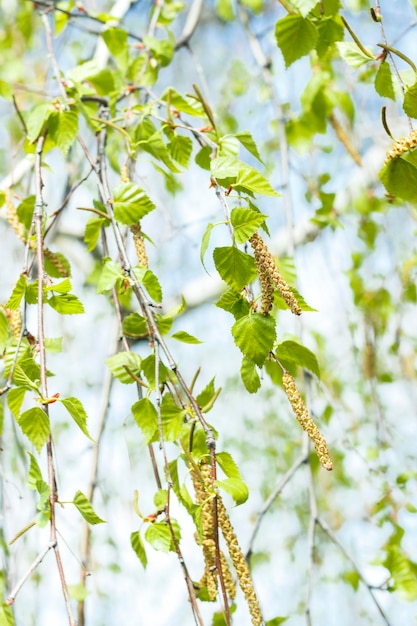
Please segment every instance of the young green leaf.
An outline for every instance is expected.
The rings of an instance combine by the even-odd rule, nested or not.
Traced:
[[[27,284],[27,278],[22,274],[21,274],[14,287],[11,294],[9,299],[5,305],[5,309],[6,308],[13,310],[17,310],[19,307],[22,299],[25,293]]]
[[[137,223],[141,219],[148,213],[155,209],[155,206],[143,190],[133,183],[121,183],[114,188],[113,195],[113,205],[115,218],[123,224],[130,225]]]
[[[4,311],[1,307],[0,310],[0,355],[3,355],[5,349],[10,337],[9,325],[8,320]]]
[[[407,116],[414,118],[417,118],[417,81],[414,84],[406,88],[403,104],[403,109]]]
[[[23,432],[33,444],[38,452],[39,453],[46,442],[50,433],[50,425],[48,416],[44,410],[39,407],[34,407],[21,414],[18,422]]]
[[[232,333],[235,343],[246,357],[255,362],[258,366],[262,366],[273,347],[276,337],[276,333],[275,320],[269,315],[265,315],[254,313],[242,317],[236,321],[232,328]]]
[[[175,551],[175,547],[172,538],[170,529],[165,522],[156,522],[149,525],[145,533],[145,540],[156,550],[166,552]],[[173,528],[177,542],[180,542],[181,534],[179,524],[175,519],[171,518],[170,522]]]
[[[141,536],[139,530],[131,533],[130,539],[132,548],[139,559],[142,565],[145,569],[147,565],[147,557],[146,553]]]
[[[166,441],[174,441],[179,437],[184,424],[184,420],[186,413],[186,411],[177,405],[169,394],[164,394],[161,405],[161,413],[163,433]]]
[[[240,291],[244,286],[252,281],[256,276],[256,267],[252,256],[242,252],[235,247],[230,246],[214,248],[213,257],[216,268],[222,279],[236,291]]]
[[[244,384],[249,393],[256,393],[261,385],[261,381],[254,362],[245,356],[242,358],[242,363],[240,371],[241,377]]]
[[[18,387],[28,390],[38,392],[39,390],[39,382],[34,382],[30,376],[26,373],[19,363],[17,363],[14,370],[13,375],[13,383]]]
[[[262,163],[264,163],[260,155],[256,144],[250,132],[248,131],[241,131],[231,136],[236,138],[255,158]]]
[[[28,473],[28,487],[32,490],[36,490],[38,481],[43,481],[42,474],[38,463],[36,459],[32,453],[28,452],[30,459],[30,463]]]
[[[142,398],[134,404],[131,409],[136,423],[142,431],[147,444],[151,442],[155,438],[158,427],[158,415],[156,409],[152,403],[148,398]]]
[[[110,259],[106,259],[106,260],[97,283],[97,293],[101,294],[112,289],[116,285],[117,281],[123,281],[125,277],[120,264]]]
[[[171,337],[179,341],[190,344],[199,344],[204,343],[192,335],[191,335],[185,331],[180,330],[172,334]]]
[[[69,398],[60,399],[60,401],[66,409],[81,430],[89,439],[93,440],[87,428],[87,414],[80,400],[75,397],[67,397]]]
[[[337,47],[341,56],[349,66],[357,68],[364,64],[374,60],[374,57],[370,49],[366,48],[368,54],[366,54],[358,47],[356,43],[352,42],[337,42]]]
[[[226,452],[220,452],[216,454],[216,460],[218,464],[226,476],[230,478],[242,479],[240,472],[237,466],[230,453]]]
[[[203,266],[206,270],[204,263],[204,257],[206,252],[209,245],[210,240],[211,232],[213,228],[216,224],[209,223],[206,228],[202,238],[201,246],[200,251],[200,259]]]
[[[45,290],[48,292],[55,292],[61,294],[66,294],[71,291],[72,285],[71,286],[71,282],[67,277],[66,279],[60,282],[46,287]]]
[[[62,350],[62,337],[59,337],[55,338],[45,338],[45,348],[48,352],[53,353],[60,353]]]
[[[280,194],[274,190],[267,179],[256,170],[245,164],[238,169],[236,181],[232,186],[238,190],[244,190],[266,196],[280,196]]]
[[[160,511],[164,509],[168,502],[168,493],[166,489],[159,489],[155,495],[154,498],[154,504],[156,508]]]
[[[158,279],[156,275],[150,270],[146,268],[142,267],[134,267],[134,273],[137,280],[142,283],[148,292],[149,296],[156,302],[161,302],[163,297],[162,289]]]
[[[315,7],[317,3],[316,0],[291,0],[294,5],[299,11],[301,15],[305,18],[310,11]]]
[[[237,506],[243,504],[248,499],[249,493],[248,489],[246,485],[241,478],[229,478],[220,481],[216,479],[215,483],[216,485],[231,495]]]
[[[91,504],[87,498],[82,492],[78,490],[74,496],[73,503],[76,507],[82,516],[88,523],[93,525],[101,523],[105,523],[105,520],[101,519],[95,512]]]
[[[395,95],[392,76],[391,68],[389,62],[385,61],[380,64],[377,72],[375,78],[375,88],[378,94],[382,97],[387,97],[395,101]]]
[[[130,352],[125,351],[116,354],[106,359],[105,362],[114,376],[124,384],[130,384],[134,382],[134,380],[128,372],[126,368],[132,371],[131,372],[137,376],[141,375],[140,374],[142,363],[141,357],[136,353],[129,351]]]
[[[230,218],[234,231],[234,235],[238,244],[244,244],[258,229],[265,220],[267,216],[259,212],[254,211],[250,209],[240,208],[234,208],[231,212]]]
[[[298,59],[306,55],[315,48],[317,42],[318,36],[317,30],[311,21],[299,15],[288,15],[276,22],[275,33],[277,44],[281,51],[287,68]]]
[[[84,241],[87,245],[87,251],[90,252],[95,249],[101,232],[101,229],[107,227],[110,223],[110,221],[104,218],[100,217],[94,217],[87,221],[84,236]]]
[[[417,201],[417,168],[407,161],[402,158],[396,158],[389,161],[383,167],[379,174],[379,178],[386,188],[391,194],[416,205]]]
[[[190,157],[191,157],[193,146],[192,140],[188,137],[180,135],[175,135],[168,144],[168,148],[172,158],[183,167],[186,168],[188,167]]]
[[[84,307],[78,297],[73,294],[64,294],[59,296],[52,296],[51,298],[47,299],[47,303],[56,311],[61,314],[67,314],[71,315],[76,314],[81,314],[85,312]]]
[[[275,352],[278,359],[284,363],[289,361],[294,363],[301,367],[310,371],[320,378],[320,371],[317,359],[313,352],[299,343],[294,341],[284,341],[276,347]]]
[[[129,53],[127,33],[125,29],[114,27],[109,27],[102,31],[101,35],[106,45],[122,72],[126,71],[129,59]]]
[[[78,132],[78,112],[74,110],[52,112],[48,119],[47,126],[49,133],[56,145],[62,152],[66,156],[67,156],[69,149],[75,140]]]
[[[137,313],[133,313],[124,318],[122,326],[123,334],[129,337],[136,338],[142,338],[148,336],[148,326],[145,318],[141,316]]]
[[[25,397],[26,389],[24,386],[21,386],[10,389],[7,395],[7,403],[10,411],[16,420],[19,420],[20,413],[24,398]]]

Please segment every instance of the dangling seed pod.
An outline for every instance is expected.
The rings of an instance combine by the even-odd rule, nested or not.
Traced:
[[[228,547],[230,557],[237,574],[238,581],[247,602],[253,626],[260,626],[264,623],[260,607],[253,584],[247,563],[243,553],[238,543],[237,537],[221,498],[218,497],[217,505],[218,507],[218,520],[223,536]]]
[[[359,154],[352,144],[349,137],[347,133],[335,115],[332,112],[329,116],[329,120],[330,124],[334,130],[336,135],[339,140],[344,146],[357,165],[362,166],[362,162],[361,158]]]
[[[278,290],[281,296],[288,306],[293,314],[300,315],[302,311],[300,306],[295,297],[290,286],[285,280],[277,268],[273,257],[261,237],[258,233],[254,233],[249,240],[254,252],[254,258],[261,286],[261,294],[262,300],[260,312],[265,315],[272,309],[273,303],[273,296],[274,286]]]
[[[395,142],[391,148],[387,153],[385,163],[387,163],[391,160],[397,158],[401,156],[405,153],[416,148],[417,148],[417,130],[413,130],[408,136],[403,137],[399,140]]]
[[[314,444],[320,463],[325,469],[329,471],[333,469],[333,465],[329,455],[327,443],[323,436],[314,422],[305,405],[292,375],[287,372],[283,373],[283,386],[291,405],[293,411],[302,427]]]

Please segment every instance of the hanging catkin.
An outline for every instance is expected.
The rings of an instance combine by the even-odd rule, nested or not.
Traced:
[[[330,458],[326,441],[313,420],[305,405],[292,375],[287,372],[283,373],[283,386],[292,408],[299,422],[312,441],[316,449],[318,457],[322,466],[329,471],[333,469],[332,462]]]
[[[261,313],[265,315],[272,309],[274,286],[278,290],[281,296],[288,306],[293,314],[301,315],[301,308],[295,297],[291,288],[285,280],[277,268],[273,257],[260,235],[255,232],[249,240],[254,252],[254,258],[261,286]]]

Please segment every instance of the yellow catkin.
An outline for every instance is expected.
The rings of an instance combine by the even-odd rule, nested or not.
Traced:
[[[362,166],[362,161],[360,156],[356,149],[353,146],[347,133],[335,115],[333,113],[329,115],[329,120],[330,124],[334,130],[336,135],[339,140],[344,146],[357,165]]]
[[[236,572],[239,584],[247,602],[253,626],[261,626],[264,622],[259,604],[245,557],[238,543],[237,537],[224,505],[220,497],[218,497],[217,505],[218,511],[218,520],[223,536],[228,547],[230,557]]]
[[[26,242],[24,234],[24,226],[19,220],[17,213],[16,208],[12,200],[11,191],[10,189],[7,189],[5,193],[6,215],[7,220],[10,225],[20,240],[25,243]]]
[[[131,226],[130,229],[132,233],[139,266],[141,267],[148,268],[149,266],[148,262],[148,258],[146,249],[145,242],[139,221],[137,224]]]
[[[327,443],[323,436],[314,422],[305,405],[292,375],[287,372],[283,373],[283,386],[291,405],[293,411],[302,427],[314,444],[320,463],[325,469],[329,471],[333,469],[333,465],[329,455]]]
[[[385,163],[386,163],[393,159],[397,158],[401,156],[405,153],[416,148],[417,148],[417,130],[413,130],[408,136],[404,136],[399,140],[395,142],[387,153]]]
[[[8,319],[8,323],[10,331],[14,340],[18,341],[20,338],[22,327],[22,319],[20,310],[15,310],[5,309],[5,312]]]
[[[129,176],[128,169],[127,165],[123,165],[121,169],[121,181],[122,183],[126,183],[130,182],[130,178]]]
[[[262,299],[260,312],[265,315],[272,309],[273,303],[273,295],[274,287],[277,288],[281,296],[288,306],[293,314],[300,315],[302,311],[300,306],[295,297],[290,286],[285,280],[277,268],[273,257],[260,235],[255,232],[249,240],[254,252],[254,258],[258,273],[261,286],[261,295]]]

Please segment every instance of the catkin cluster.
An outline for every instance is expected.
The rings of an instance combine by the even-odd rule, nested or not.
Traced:
[[[277,268],[273,257],[261,237],[258,233],[254,233],[249,240],[254,252],[254,258],[261,286],[261,307],[260,311],[263,315],[267,315],[273,307],[273,294],[276,287],[293,314],[301,315],[301,308],[294,295],[289,285],[285,280]]]
[[[69,273],[68,269],[62,261],[61,256],[56,253],[52,251],[45,247],[43,250],[44,257],[52,263],[58,272],[60,276],[64,277],[68,277]]]
[[[349,137],[347,133],[335,115],[332,112],[329,116],[329,121],[338,139],[342,143],[357,165],[361,166],[362,162],[361,158],[359,154],[352,144]]]
[[[319,460],[322,466],[329,471],[333,469],[332,462],[330,458],[326,441],[314,422],[305,405],[292,375],[287,372],[283,373],[283,386],[292,408],[299,422],[312,441],[316,449]]]
[[[14,341],[19,341],[22,329],[22,318],[21,313],[19,309],[16,310],[4,309],[6,316],[8,319],[8,325]]]
[[[213,501],[209,496],[209,492],[211,484],[211,465],[203,462],[200,466],[200,470],[199,474],[192,466],[190,471],[195,491],[196,499],[196,503],[201,506],[201,539],[197,542],[202,545],[203,554],[205,565],[204,573],[199,583],[200,587],[205,585],[210,601],[215,601],[217,596],[218,583],[216,563],[216,552]],[[220,555],[223,577],[227,593],[232,600],[236,597],[236,587],[230,569],[223,552],[220,552]]]
[[[140,224],[140,221],[136,224],[131,226],[130,229],[132,233],[139,266],[147,269],[149,266],[148,262],[148,258],[143,235]]]
[[[391,160],[399,157],[406,152],[417,148],[417,130],[413,130],[408,136],[403,137],[399,140],[395,142],[391,148],[387,153],[385,163],[389,162]]]
[[[245,597],[250,613],[253,626],[260,626],[264,623],[260,607],[253,584],[248,566],[244,555],[239,545],[237,537],[225,507],[220,497],[218,497],[218,522],[227,545],[230,557],[235,568],[240,587]]]

